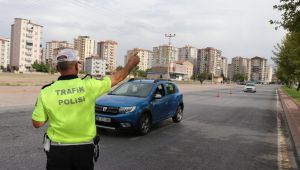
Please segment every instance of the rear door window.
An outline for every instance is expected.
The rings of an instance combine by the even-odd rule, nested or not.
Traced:
[[[174,84],[170,83],[166,83],[166,88],[167,94],[174,94],[176,92],[176,88]]]

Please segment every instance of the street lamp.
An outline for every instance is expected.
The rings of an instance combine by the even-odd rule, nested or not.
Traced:
[[[169,44],[168,51],[170,47],[171,49],[171,56],[172,54],[172,50],[173,52],[171,45],[171,38],[175,37],[177,35],[175,34],[165,34],[165,38],[166,37],[169,39],[168,46]],[[169,72],[170,66],[170,62],[171,64],[170,59],[171,57],[169,53],[169,59],[167,65],[167,72],[169,79],[170,77],[170,70]],[[167,59],[166,60],[167,62]]]

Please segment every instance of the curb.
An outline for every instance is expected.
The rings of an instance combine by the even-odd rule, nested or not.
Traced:
[[[284,116],[288,124],[288,126],[292,139],[293,144],[296,152],[296,158],[300,163],[300,106],[294,99],[289,96],[284,92],[280,89],[278,89],[278,94],[284,113],[283,117]]]

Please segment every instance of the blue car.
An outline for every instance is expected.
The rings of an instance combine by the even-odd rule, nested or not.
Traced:
[[[184,110],[183,96],[174,82],[166,80],[136,80],[132,79],[127,82],[122,84],[118,87],[106,95],[101,97],[96,100],[95,110],[96,114],[96,126],[99,128],[115,130],[135,129],[140,135],[146,135],[151,129],[152,125],[160,121],[170,118],[176,123],[181,121],[183,117],[183,108]]]

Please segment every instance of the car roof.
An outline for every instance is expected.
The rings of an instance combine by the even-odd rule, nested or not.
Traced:
[[[155,84],[159,82],[172,82],[170,80],[164,79],[154,79],[156,80],[150,79],[131,79],[129,80],[128,81],[128,82],[143,83],[151,83]]]

